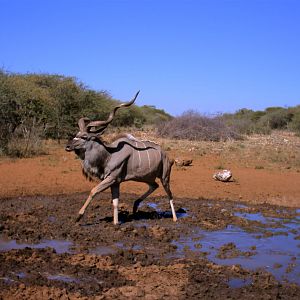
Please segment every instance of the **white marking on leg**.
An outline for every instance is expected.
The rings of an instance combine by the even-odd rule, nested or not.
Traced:
[[[118,205],[119,199],[117,198],[115,199],[113,199],[113,216],[114,220],[113,221],[115,225],[118,224]]]
[[[170,203],[171,209],[173,217],[173,221],[176,222],[177,220],[177,218],[174,206],[173,201],[171,198]]]

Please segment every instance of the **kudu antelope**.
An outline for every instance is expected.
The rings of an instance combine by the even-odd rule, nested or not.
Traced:
[[[147,183],[149,187],[148,191],[135,201],[133,207],[133,213],[137,212],[139,204],[159,186],[155,180],[159,178],[168,196],[174,221],[177,221],[172,194],[170,188],[170,175],[173,162],[169,160],[165,152],[156,143],[148,141],[141,141],[128,134],[108,144],[100,137],[103,132],[113,120],[117,110],[122,107],[127,107],[133,104],[139,93],[138,91],[134,98],[129,102],[121,104],[113,109],[106,121],[91,121],[87,118],[81,118],[78,123],[80,131],[77,134],[66,146],[66,151],[73,151],[78,155],[82,162],[82,170],[86,177],[101,179],[100,183],[92,189],[86,201],[80,210],[76,221],[80,220],[89,204],[95,195],[105,190],[110,187],[111,189],[113,208],[113,218],[114,224],[118,224],[118,208],[120,183],[129,180]]]

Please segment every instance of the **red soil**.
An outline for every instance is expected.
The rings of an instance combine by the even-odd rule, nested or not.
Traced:
[[[233,174],[234,181],[226,183],[219,182],[212,179],[212,175],[217,171],[216,166],[220,157],[216,154],[196,155],[187,151],[180,153],[182,157],[193,158],[193,163],[191,167],[179,168],[174,165],[171,177],[171,187],[175,198],[199,198],[235,200],[256,203],[264,202],[294,207],[300,207],[300,173],[297,169],[269,168],[259,168],[244,166],[236,161],[227,164]],[[12,160],[3,158],[0,162],[0,197],[14,197],[24,195],[32,195],[41,194],[45,195],[66,194],[85,191],[89,192],[91,188],[97,184],[96,182],[89,182],[82,176],[80,162],[74,155],[64,151],[64,145],[52,146],[49,154],[33,158]],[[121,185],[123,192],[138,194],[144,192],[147,188],[144,184],[133,182],[126,182]],[[165,191],[160,187],[153,195],[163,195]],[[173,150],[168,153],[171,158],[175,158],[178,152]]]

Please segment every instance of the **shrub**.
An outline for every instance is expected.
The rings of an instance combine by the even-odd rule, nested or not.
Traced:
[[[247,109],[243,109],[239,110],[233,114],[224,114],[223,117],[227,124],[234,127],[239,133],[244,134],[254,134],[252,133],[269,134],[274,129],[285,129],[290,128],[289,124],[292,120],[294,113],[294,109],[288,109],[280,107],[270,107],[265,109],[265,111],[254,111]]]
[[[154,106],[149,105],[145,105],[141,107],[140,108],[145,118],[146,124],[157,124],[163,122],[168,121],[172,119],[172,117],[163,110],[162,109],[158,109]]]
[[[266,126],[270,127],[272,129],[286,129],[288,124],[292,119],[292,115],[287,109],[281,108],[274,108],[273,110],[269,110],[271,109],[269,108],[265,110],[270,112],[261,117],[260,121]]]
[[[297,110],[293,116],[292,120],[289,125],[289,128],[295,132],[299,137],[300,135],[300,109],[298,112]]]
[[[26,131],[24,127],[20,126],[17,131],[16,130],[7,143],[6,148],[5,154],[6,154],[12,157],[20,157],[18,158],[27,157],[31,157],[35,155],[44,154],[45,152],[43,145],[43,140],[41,139],[43,128],[33,127],[30,132]]]
[[[224,121],[220,117],[216,117],[210,118],[202,115],[194,111],[189,111],[184,113],[180,116],[173,119],[169,121],[161,123],[157,126],[159,136],[177,139],[199,140],[212,141],[217,141],[231,139],[236,139],[241,138],[233,129],[226,125]]]

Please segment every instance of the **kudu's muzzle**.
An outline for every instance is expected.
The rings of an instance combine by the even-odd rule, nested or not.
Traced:
[[[65,147],[65,151],[70,152],[74,150],[74,148],[72,140],[68,141],[68,142]]]
[[[69,152],[71,152],[73,150],[71,146],[67,145],[66,144],[65,150]]]

